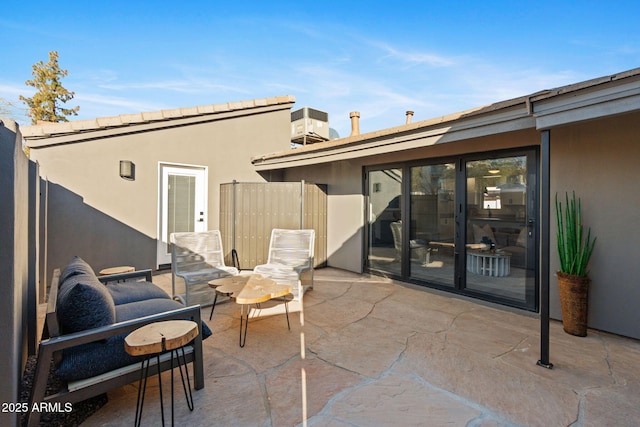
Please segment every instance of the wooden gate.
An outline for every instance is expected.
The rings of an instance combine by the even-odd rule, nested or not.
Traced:
[[[266,263],[271,232],[272,228],[299,229],[315,229],[315,267],[326,266],[327,254],[327,201],[326,186],[303,182],[240,183],[235,182],[220,184],[220,226],[227,265],[233,265],[232,250],[237,252],[240,269],[252,269],[257,265]]]

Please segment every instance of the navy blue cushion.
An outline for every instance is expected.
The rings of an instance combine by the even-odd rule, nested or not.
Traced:
[[[129,303],[123,304],[116,306],[116,321],[119,322],[135,319],[154,314],[184,308],[184,305],[177,301],[170,299],[159,298],[161,299],[151,299]]]
[[[184,308],[184,305],[177,301],[169,299],[150,299],[116,306],[116,318],[117,322],[121,322],[163,312]],[[201,327],[202,331],[202,338],[205,339],[212,335],[212,332],[203,320]]]
[[[67,278],[77,274],[82,274],[95,275],[95,273],[88,263],[78,256],[74,256],[69,262],[65,268],[62,272],[59,278],[59,287],[62,287]]]
[[[63,350],[63,356],[62,361],[55,372],[56,376],[65,381],[77,380],[91,377],[143,360],[143,357],[132,357],[124,350],[124,340],[126,334],[115,336],[102,341],[85,344],[68,349]]]
[[[61,379],[67,381],[77,380],[94,376],[143,360],[143,356],[131,357],[124,348],[124,338],[129,334],[122,334],[102,341],[86,344],[69,349],[63,350],[63,358],[55,373]],[[164,298],[160,298],[118,305],[116,308],[117,318],[119,322],[185,307],[179,302]],[[203,322],[201,322],[203,340],[209,337],[212,333],[208,326]]]
[[[157,298],[171,299],[169,295],[161,288],[150,282],[142,281],[136,282],[123,282],[119,283],[113,282],[107,284],[107,289],[111,295],[116,306],[123,304]]]
[[[113,299],[103,284],[99,282],[95,275],[82,273],[69,276],[59,290],[56,309],[62,332],[66,334],[113,324],[117,318]]]

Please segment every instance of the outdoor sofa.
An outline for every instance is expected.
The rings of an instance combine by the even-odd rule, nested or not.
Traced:
[[[39,345],[35,375],[30,396],[29,409],[34,405],[78,402],[139,380],[142,357],[132,357],[125,352],[124,339],[131,331],[153,322],[177,319],[193,320],[200,326],[198,336],[186,347],[188,363],[192,363],[195,389],[202,389],[204,385],[202,350],[202,340],[211,335],[211,331],[201,320],[200,305],[186,307],[151,282],[151,270],[97,277],[89,265],[79,257],[74,257],[63,271],[55,270],[49,295],[43,338]],[[66,383],[66,387],[54,394],[45,396],[52,363],[54,375]],[[27,417],[27,426],[39,425],[40,412],[30,411]],[[161,357],[160,367],[162,371],[170,369],[170,357],[166,354]],[[157,372],[153,366],[151,372]]]

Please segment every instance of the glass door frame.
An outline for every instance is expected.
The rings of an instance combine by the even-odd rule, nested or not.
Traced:
[[[411,167],[454,163],[456,167],[454,231],[454,257],[455,271],[453,287],[438,283],[412,278],[410,270],[410,249],[406,242],[410,242],[410,227],[402,227],[401,273],[383,272],[386,276],[406,282],[468,296],[487,301],[530,311],[537,312],[539,307],[539,259],[540,239],[539,235],[540,213],[540,160],[539,147],[534,146],[515,149],[499,150],[442,157],[411,160],[405,162],[364,166],[363,171],[363,193],[365,197],[365,229],[363,246],[363,271],[374,274],[380,274],[380,271],[370,267],[369,257],[370,251],[370,214],[369,173],[389,169],[400,169],[402,173],[401,193],[400,197],[401,217],[403,224],[410,224],[411,171]],[[526,251],[526,265],[530,267],[534,284],[532,293],[527,293],[524,304],[513,300],[472,290],[465,287],[467,277],[466,262],[467,190],[466,162],[517,156],[527,156],[527,183],[536,184],[528,186],[527,195],[526,224],[532,234],[533,247]]]
[[[540,202],[539,198],[540,178],[540,164],[539,149],[535,147],[527,147],[520,149],[514,149],[477,153],[461,156],[458,160],[458,171],[463,178],[456,182],[456,277],[455,287],[463,294],[503,305],[510,306],[538,313],[539,305],[539,248]],[[467,288],[466,248],[467,240],[467,174],[466,164],[473,161],[498,159],[519,156],[525,156],[527,160],[527,194],[525,222],[528,232],[532,233],[532,248],[527,247],[526,254],[525,266],[531,266],[531,269],[524,269],[533,276],[528,277],[533,280],[533,287],[532,292],[526,294],[524,303],[518,303],[513,300],[495,295],[490,296],[481,292]],[[464,233],[457,232],[465,229]]]
[[[190,177],[195,178],[195,197],[193,203],[193,218],[194,230],[187,231],[206,231],[208,227],[208,169],[206,166],[179,164],[165,162],[158,162],[158,233],[156,255],[156,263],[158,268],[171,263],[171,254],[168,249],[169,245],[168,238],[168,211],[169,177],[172,175]]]

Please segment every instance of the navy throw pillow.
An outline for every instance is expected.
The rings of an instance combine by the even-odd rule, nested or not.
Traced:
[[[123,304],[151,299],[161,298],[166,299],[171,299],[169,295],[162,289],[156,285],[150,282],[143,281],[131,282],[132,281],[116,283],[112,282],[107,284],[107,289],[111,295],[116,306]]]
[[[105,286],[97,280],[96,275],[76,274],[67,278],[58,293],[57,308],[58,317],[62,331],[65,334],[87,330],[115,323],[116,313],[113,299]]]
[[[95,275],[95,273],[88,263],[78,256],[74,256],[69,262],[65,268],[62,272],[59,278],[60,288],[68,278],[75,275],[82,274]]]

